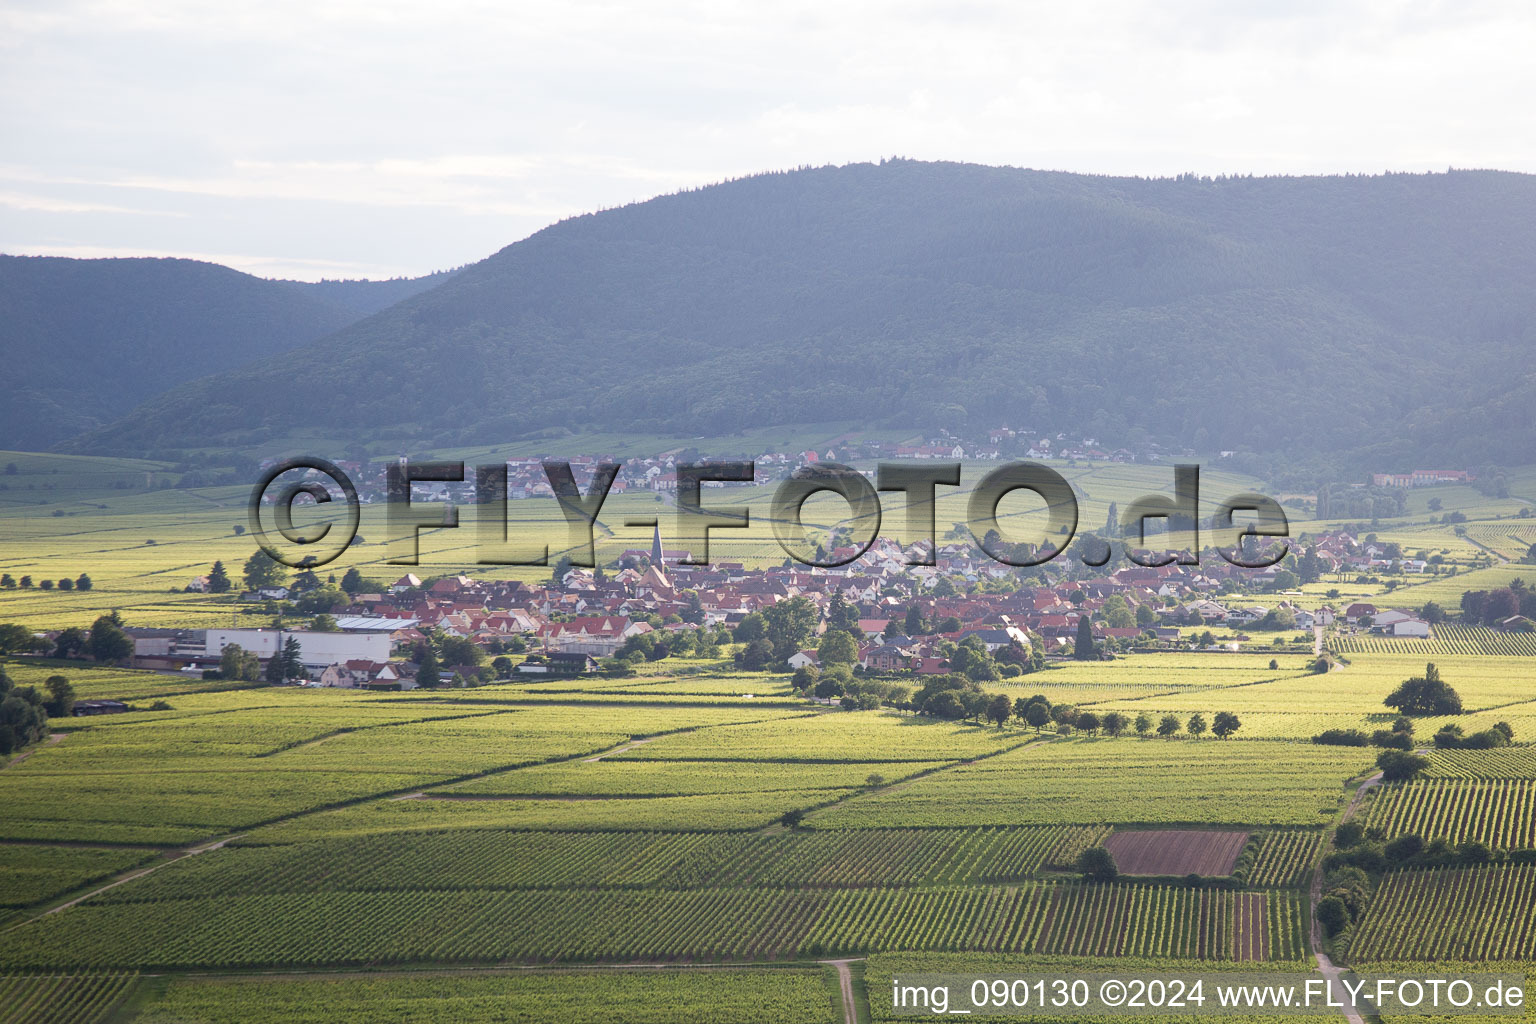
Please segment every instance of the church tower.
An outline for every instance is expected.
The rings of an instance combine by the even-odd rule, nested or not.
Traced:
[[[658,521],[655,527],[651,555],[651,564],[659,570],[663,567],[664,556]]]

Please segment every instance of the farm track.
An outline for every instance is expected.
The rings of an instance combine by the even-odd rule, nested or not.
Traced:
[[[39,748],[44,745],[52,746],[62,741],[69,733],[50,733],[44,743],[22,752],[9,760],[7,764],[0,767],[5,768],[19,764],[27,759]]]
[[[1343,992],[1339,980],[1345,969],[1336,965],[1323,950],[1322,926],[1318,919],[1316,911],[1320,899],[1323,879],[1323,867],[1320,861],[1315,869],[1309,892],[1311,915],[1310,941],[1319,970],[1328,980],[1331,992],[1342,1001]],[[1368,791],[1381,785],[1384,773],[1378,772],[1361,782],[1341,816],[1340,823],[1350,821],[1363,802]],[[1364,1024],[1363,1017],[1349,1010],[1342,1010],[1350,1024]]]
[[[835,968],[838,976],[840,995],[846,1024],[858,1024],[857,1004],[852,976],[849,964],[860,958],[842,958],[840,959],[820,961]]]

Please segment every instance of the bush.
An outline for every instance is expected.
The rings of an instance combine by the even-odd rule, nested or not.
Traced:
[[[1388,730],[1376,730],[1369,739],[1372,746],[1405,751],[1410,751],[1414,747],[1411,735]]]
[[[1342,900],[1335,896],[1328,896],[1319,900],[1316,909],[1317,918],[1324,928],[1329,938],[1338,935],[1349,923],[1348,913]]]
[[[1382,771],[1384,780],[1391,782],[1411,780],[1428,768],[1431,762],[1426,758],[1415,754],[1394,750],[1387,750],[1378,757],[1377,764]]]
[[[1110,852],[1104,846],[1094,846],[1083,850],[1079,855],[1076,862],[1077,869],[1087,881],[1102,882],[1114,882],[1118,876],[1118,869]]]
[[[1403,864],[1418,856],[1424,850],[1424,840],[1416,834],[1410,833],[1401,836],[1386,845],[1383,852],[1386,859],[1396,865]]]
[[[1359,823],[1351,821],[1340,824],[1335,830],[1334,840],[1335,846],[1341,850],[1351,848],[1361,841],[1364,832],[1363,828]]]
[[[1313,744],[1358,747],[1364,747],[1369,745],[1370,739],[1363,731],[1354,729],[1330,729],[1312,737]]]

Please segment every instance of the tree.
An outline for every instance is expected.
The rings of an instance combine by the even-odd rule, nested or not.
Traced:
[[[315,632],[340,632],[340,628],[337,623],[334,617],[327,613],[321,613],[313,617],[310,624],[310,629]]]
[[[6,694],[0,701],[0,756],[8,755],[14,751],[40,741],[47,733],[47,714],[42,705],[42,698],[33,687],[14,688],[6,687],[2,692]]]
[[[1166,714],[1160,721],[1157,727],[1157,731],[1158,735],[1170,739],[1177,735],[1182,726],[1178,718],[1171,714]]]
[[[49,696],[43,705],[49,717],[62,718],[71,714],[76,698],[75,691],[67,678],[62,675],[51,675],[46,679],[44,684]]]
[[[81,573],[75,580],[76,589],[80,591],[90,591],[93,587],[93,582],[90,576],[85,573]]]
[[[84,653],[88,639],[87,632],[77,627],[70,627],[60,632],[55,642],[55,646],[52,656],[56,659],[62,659],[66,660],[78,658]]]
[[[13,576],[9,573],[4,573],[0,575],[0,588],[7,589],[14,589],[17,585]]]
[[[1035,701],[1027,706],[1024,718],[1028,724],[1035,727],[1038,734],[1043,726],[1051,721],[1051,706],[1042,701]]]
[[[74,589],[74,579],[66,577],[58,579],[57,586],[62,591],[70,591]]]
[[[818,658],[823,667],[840,664],[853,665],[858,659],[858,649],[853,637],[849,632],[839,629],[829,629],[824,635],[817,649]]]
[[[1095,712],[1089,711],[1083,711],[1078,716],[1075,724],[1077,728],[1091,734],[1096,734],[1102,722],[1099,717]]]
[[[243,568],[243,576],[249,589],[253,590],[281,584],[288,574],[286,568],[269,556],[264,550],[258,549],[246,561]]]
[[[1320,899],[1316,907],[1317,920],[1322,924],[1330,937],[1338,935],[1350,922],[1348,913],[1342,900],[1336,896],[1327,896]]]
[[[362,591],[366,584],[359,570],[355,567],[351,567],[344,574],[340,583],[340,587],[346,594],[354,596]]]
[[[1197,739],[1207,731],[1207,722],[1201,713],[1194,713],[1189,719],[1187,725],[1187,729],[1192,738]]]
[[[1377,758],[1377,766],[1382,770],[1384,781],[1392,782],[1401,781],[1410,781],[1429,768],[1431,763],[1428,758],[1412,753],[1395,750],[1386,750]]]
[[[1111,853],[1104,846],[1093,846],[1082,851],[1077,858],[1076,867],[1086,881],[1108,883],[1116,881],[1118,874],[1118,868]]]
[[[1136,617],[1131,611],[1124,597],[1118,594],[1113,594],[1104,602],[1103,611],[1107,625],[1113,628],[1131,628],[1137,625]]]
[[[735,660],[737,667],[751,671],[762,671],[767,669],[773,661],[773,647],[766,638],[758,638],[753,640],[735,655]]]
[[[416,679],[418,687],[429,688],[435,688],[441,684],[441,672],[437,656],[428,645],[420,658]]]
[[[435,639],[437,651],[443,664],[451,666],[479,666],[485,659],[485,653],[480,647],[467,638],[449,635],[437,635]],[[652,636],[655,634],[641,634],[647,636]]]
[[[1138,736],[1144,737],[1150,734],[1153,728],[1153,724],[1150,716],[1145,712],[1141,712],[1137,716],[1132,725]]]
[[[765,639],[767,634],[765,618],[760,614],[755,612],[744,616],[733,632],[732,638],[735,643],[749,644],[756,640]]]
[[[1424,676],[1409,678],[1384,700],[1385,705],[1410,716],[1438,716],[1462,714],[1462,703],[1458,694],[1443,681],[1435,665],[1428,663]]]
[[[1212,733],[1221,739],[1226,739],[1240,729],[1241,722],[1236,714],[1229,712],[1218,712],[1214,718],[1212,726]]]
[[[222,561],[215,561],[208,575],[207,588],[210,593],[227,593],[231,588],[231,582]]]
[[[903,622],[905,631],[909,636],[916,636],[924,634],[928,631],[927,626],[921,611],[915,604],[906,609]]]
[[[1078,619],[1074,645],[1073,659],[1081,661],[1095,660],[1097,656],[1093,639],[1091,622],[1086,614],[1081,614]]]
[[[255,653],[247,651],[237,644],[228,644],[220,652],[220,677],[227,680],[255,681],[259,668],[259,659]]]
[[[1157,615],[1150,605],[1146,604],[1139,604],[1136,610],[1135,617],[1135,625],[1139,627],[1146,628],[1154,625],[1157,621]]]
[[[987,704],[986,717],[1001,728],[1012,713],[1012,701],[1005,695],[997,695]]]
[[[765,622],[766,638],[772,647],[773,661],[780,665],[805,645],[816,626],[819,618],[817,606],[805,597],[796,596],[769,606],[761,613]]]
[[[122,631],[117,620],[112,616],[102,616],[97,618],[91,627],[89,637],[86,643],[86,650],[94,660],[105,663],[122,661],[132,656],[134,651],[133,641]]]
[[[1124,732],[1128,724],[1127,717],[1118,712],[1110,711],[1103,716],[1102,727],[1105,733],[1112,737],[1118,737]]]

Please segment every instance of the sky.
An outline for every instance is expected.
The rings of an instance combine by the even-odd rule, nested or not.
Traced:
[[[560,219],[755,172],[903,157],[1124,175],[1369,173],[1479,167],[1536,172],[1536,4],[1341,0],[1170,0],[1166,2],[768,2],[552,3],[269,0],[256,4],[152,0],[0,0],[0,253],[72,256],[179,256],[218,262],[261,276],[303,279],[410,276],[473,262]]]

